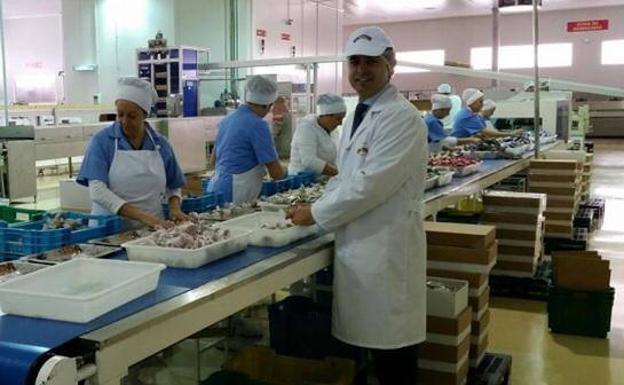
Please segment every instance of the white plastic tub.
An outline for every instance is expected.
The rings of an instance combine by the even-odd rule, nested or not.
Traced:
[[[441,278],[435,277],[427,277],[427,315],[432,316],[446,318],[455,318],[467,308],[468,304],[468,281]]]
[[[196,249],[189,249],[173,248],[145,245],[145,238],[139,239],[125,243],[121,246],[126,249],[129,260],[164,264],[170,267],[192,269],[197,268],[227,256],[246,249],[249,243],[251,231],[242,229],[237,229],[231,228],[232,234],[230,238]]]
[[[449,171],[439,175],[437,181],[437,187],[442,187],[447,185],[451,183],[454,173],[453,171]]]
[[[318,226],[296,226],[281,230],[263,229],[259,227],[263,224],[268,224],[282,222],[284,221],[284,214],[271,212],[259,212],[239,217],[222,223],[222,225],[229,228],[242,228],[252,231],[250,239],[250,245],[265,247],[282,247],[298,240],[315,234],[318,230]]]
[[[266,202],[258,202],[258,206],[260,207],[262,211],[269,212],[281,212],[285,213],[288,209],[290,205],[284,204],[277,204]]]
[[[425,186],[425,191],[435,188],[437,184],[438,177],[436,174],[436,176],[429,178],[426,179]]]
[[[80,258],[40,270],[19,278],[0,284],[0,306],[5,313],[23,316],[81,323],[86,323],[124,304],[152,291],[156,288],[161,270],[165,269],[165,265],[137,262]]]
[[[482,162],[480,162],[461,168],[455,168],[455,173],[454,175],[458,177],[464,177],[475,173],[479,171],[481,167]]]

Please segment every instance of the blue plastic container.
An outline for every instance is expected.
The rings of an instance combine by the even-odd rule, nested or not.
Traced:
[[[306,186],[309,186],[315,183],[316,179],[316,173],[307,171],[303,171],[297,174],[302,179],[302,184]]]
[[[77,243],[83,243],[93,239],[115,234],[121,231],[122,222],[120,217],[113,215],[105,216],[84,214],[71,212],[63,212],[64,218],[80,220],[85,224],[90,226],[75,230],[66,229],[42,230],[47,218],[53,218],[57,213],[46,213],[42,220],[14,224],[10,226],[5,222],[0,222],[0,251],[2,260],[13,260],[22,256],[46,251]]]
[[[183,198],[181,204],[181,208],[182,212],[187,213],[195,212],[198,213],[204,212],[212,210],[218,206],[223,206],[223,194],[219,193],[214,193],[210,192],[198,197],[187,197]],[[163,213],[165,218],[169,218],[169,204],[165,202],[162,206]]]
[[[278,192],[278,187],[276,182],[274,181],[263,181],[262,184],[262,188],[259,196],[263,196],[268,197],[274,195]]]

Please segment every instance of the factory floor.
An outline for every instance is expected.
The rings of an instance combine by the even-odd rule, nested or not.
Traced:
[[[592,384],[609,385],[624,384],[624,226],[624,140],[594,140],[595,150],[592,184],[593,195],[606,198],[606,216],[602,228],[592,234],[590,249],[600,251],[601,255],[611,261],[612,285],[616,290],[616,295],[612,319],[612,329],[607,339],[600,339],[550,334],[547,325],[546,303],[542,302],[500,298],[491,298],[492,316],[489,351],[510,354],[513,360],[511,383],[517,385],[577,385]],[[170,360],[181,362],[182,371],[173,382],[166,376],[158,379],[156,383],[194,384],[191,378],[196,370],[187,366],[197,354],[195,343],[187,341],[174,349]],[[59,207],[58,182],[63,176],[48,176],[38,179],[39,192],[37,203],[22,205],[30,208],[53,209]],[[223,358],[222,352],[214,351],[202,353],[199,362],[194,361],[202,367],[200,378],[205,378],[207,368],[209,372],[216,369]]]
[[[606,199],[605,221],[601,229],[593,233],[590,244],[590,250],[598,250],[604,258],[611,260],[612,277],[611,282],[616,291],[615,303],[613,309],[611,331],[607,339],[601,339],[552,334],[548,331],[546,307],[545,302],[526,301],[513,299],[491,298],[491,308],[490,351],[512,355],[512,384],[523,385],[577,385],[592,384],[609,385],[624,384],[624,177],[624,141],[604,141],[594,140],[595,148],[592,183],[593,194]]]

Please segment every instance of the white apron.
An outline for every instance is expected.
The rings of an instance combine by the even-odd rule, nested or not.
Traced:
[[[115,138],[115,153],[109,171],[108,188],[114,193],[136,208],[163,219],[162,204],[166,190],[166,172],[163,160],[159,150],[160,146],[156,145],[150,133],[146,128],[146,133],[154,145],[156,150],[119,150],[119,139]],[[134,220],[123,218],[123,229],[131,229],[140,227],[144,224]],[[98,215],[108,215],[113,214],[95,202],[93,202],[92,213]]]
[[[264,164],[260,164],[246,172],[239,174],[232,174],[232,198],[234,204],[247,203],[257,199],[262,189],[262,182],[266,172]]]

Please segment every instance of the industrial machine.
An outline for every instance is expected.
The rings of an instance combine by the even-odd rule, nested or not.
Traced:
[[[571,135],[572,125],[571,112],[572,114],[572,92],[554,91],[540,93],[540,108],[541,128],[548,134],[552,135],[556,134],[558,138],[568,142]],[[534,94],[531,92],[522,92],[508,99],[497,101],[497,106],[493,116],[496,120],[495,125],[498,129],[532,128],[533,126],[535,112],[534,101]]]
[[[9,202],[20,198],[31,197],[36,198],[36,185],[35,154],[34,141],[35,131],[33,126],[4,126],[0,128],[0,193],[3,198],[7,198]]]
[[[137,65],[138,77],[146,80],[152,83],[158,95],[158,99],[155,108],[157,117],[172,117],[179,116],[181,110],[184,117],[192,117],[199,116],[199,79],[198,72],[200,63],[207,63],[209,59],[209,50],[207,49],[183,46],[167,47],[167,43],[162,34],[158,32],[155,39],[148,40],[148,48],[137,49]]]

